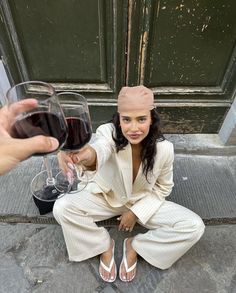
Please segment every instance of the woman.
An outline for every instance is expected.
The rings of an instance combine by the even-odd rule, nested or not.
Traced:
[[[154,106],[154,97],[152,91],[143,86],[123,87],[118,96],[118,112],[113,118],[112,123],[101,125],[96,131],[96,141],[73,156],[73,160],[61,153],[59,159],[61,167],[69,174],[72,162],[81,163],[94,173],[94,178],[83,191],[76,194],[69,194],[55,202],[53,214],[62,228],[70,260],[75,261],[81,261],[101,254],[100,259],[99,272],[102,279],[108,282],[114,282],[117,274],[117,269],[114,257],[115,243],[105,228],[97,226],[95,222],[118,215],[119,225],[119,230],[132,231],[136,221],[148,229],[146,233],[137,235],[132,238],[125,239],[123,245],[123,257],[119,269],[119,277],[124,282],[133,280],[136,274],[137,260],[138,254],[152,265],[161,269],[167,269],[200,239],[204,231],[204,225],[200,217],[191,211],[174,203],[164,200],[171,192],[173,185],[173,161],[174,155],[172,143],[164,139],[159,129],[159,119]]]

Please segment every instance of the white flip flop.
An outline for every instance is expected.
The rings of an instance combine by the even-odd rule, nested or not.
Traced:
[[[112,254],[112,259],[111,259],[109,267],[105,265],[101,259],[101,256],[100,258],[99,273],[101,278],[106,282],[114,282],[116,280],[117,274],[117,269],[116,264],[114,258],[115,242],[112,238],[113,243]],[[111,273],[111,270],[114,264],[115,264],[115,274],[114,278],[105,279],[102,275],[100,271],[100,269],[101,267],[108,272]]]
[[[126,272],[127,273],[128,273],[135,269],[137,265],[137,260],[129,269],[128,267],[126,255],[126,243],[128,239],[129,238],[126,238],[123,243],[123,255],[119,270],[119,277],[121,281],[125,282],[129,282],[133,280],[136,275],[136,272],[131,279],[127,280],[127,279],[122,277],[121,272],[122,265],[124,264],[124,265]]]

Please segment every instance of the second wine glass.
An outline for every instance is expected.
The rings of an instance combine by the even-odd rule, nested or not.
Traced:
[[[92,129],[90,116],[88,106],[85,97],[78,93],[74,92],[64,92],[57,94],[59,101],[64,113],[67,122],[68,130],[68,136],[66,141],[61,150],[70,153],[76,152],[87,144],[90,140],[92,136]],[[73,171],[73,182],[74,183],[70,182],[72,185],[70,193],[75,192],[81,191],[88,183],[88,179],[81,165],[75,165]],[[65,175],[61,171],[57,176],[57,183],[65,182]]]

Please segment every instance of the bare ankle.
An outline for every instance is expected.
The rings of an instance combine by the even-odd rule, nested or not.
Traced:
[[[101,254],[102,258],[104,256],[105,257],[111,254],[112,254],[112,250],[114,245],[112,238],[110,244],[110,245],[108,249],[109,250],[107,250]]]

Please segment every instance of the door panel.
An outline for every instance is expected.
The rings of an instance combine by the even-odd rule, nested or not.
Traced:
[[[124,1],[86,0],[75,1],[59,0],[60,1],[46,0],[39,1],[35,0],[13,0],[5,1],[2,5],[3,13],[11,39],[21,76],[21,80],[41,80],[52,82],[57,90],[75,90],[89,92],[93,92],[93,98],[100,92],[108,93],[107,97],[113,97],[119,87],[124,84],[125,40],[127,21],[127,11]]]
[[[91,82],[103,84],[108,81],[106,73],[110,64],[106,64],[105,59],[105,18],[103,14],[104,8],[104,2],[89,0],[83,2],[71,1],[61,1],[60,5],[55,1],[23,1],[16,1],[9,2],[12,15],[22,55],[24,59],[27,70],[24,74],[29,76],[32,79],[42,79],[50,81],[70,83],[77,80],[81,83],[89,83]]]
[[[217,0],[213,2],[209,0],[201,1],[190,0],[186,1],[171,0],[167,1],[157,1],[141,0],[137,1],[130,1],[129,11],[131,22],[129,32],[129,45],[128,84],[133,85],[141,83],[152,89],[155,94],[155,99],[163,120],[165,131],[175,133],[194,133],[204,132],[217,133],[232,102],[232,98],[235,86],[236,76],[235,64],[236,56],[235,42],[236,38],[236,2],[232,0],[227,1]]]
[[[215,0],[213,4],[212,1],[201,1],[201,5],[196,1],[188,1],[184,2],[176,1],[168,1],[165,3],[157,0],[150,14],[150,41],[148,44],[144,76],[144,82],[151,87],[162,86],[179,86],[214,87],[221,86],[234,46],[236,29],[235,23],[236,1],[229,1]]]

